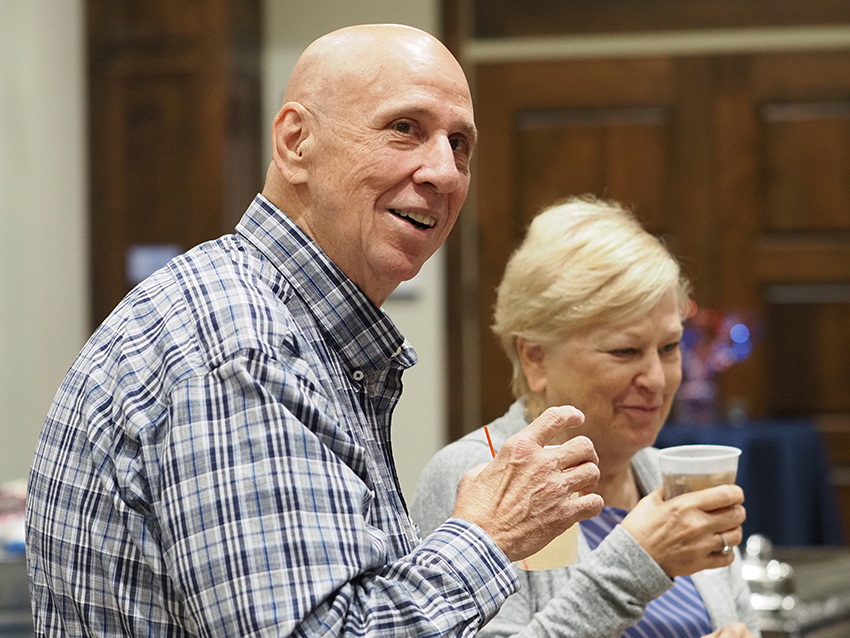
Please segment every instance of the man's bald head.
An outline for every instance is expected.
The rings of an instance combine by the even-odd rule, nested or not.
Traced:
[[[394,64],[401,63],[409,65],[416,60],[423,65],[439,64],[449,72],[456,73],[459,91],[468,91],[465,77],[459,64],[449,50],[438,40],[426,32],[410,26],[391,24],[368,24],[342,28],[321,37],[308,46],[300,57],[290,77],[284,96],[284,102],[298,102],[319,114],[330,108],[347,108],[363,88],[379,81],[383,70]]]
[[[472,101],[466,78],[458,62],[440,41],[419,29],[398,25],[363,25],[340,29],[317,40],[305,50],[292,73],[281,108],[272,126],[273,157],[263,194],[295,221],[378,306],[401,281],[411,278],[444,241],[456,219],[468,191],[470,161],[476,138]]]

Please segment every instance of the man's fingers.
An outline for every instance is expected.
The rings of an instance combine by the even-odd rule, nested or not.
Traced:
[[[576,518],[578,521],[585,520],[599,515],[602,511],[604,504],[604,500],[600,495],[593,493],[588,493],[571,500],[577,507],[577,513]]]
[[[585,416],[581,411],[572,406],[559,406],[549,408],[522,431],[528,438],[543,447],[559,432],[568,427],[576,427],[584,423]]]
[[[558,460],[559,467],[566,469],[585,462],[598,463],[598,456],[591,440],[585,436],[577,436],[558,446],[549,448]]]
[[[585,461],[562,470],[562,474],[569,493],[588,494],[594,492],[597,486],[600,477],[600,473],[597,463],[590,461]]]

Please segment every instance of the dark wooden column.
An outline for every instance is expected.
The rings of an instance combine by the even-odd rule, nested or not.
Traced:
[[[89,0],[87,4],[91,199],[92,326],[97,325],[140,278],[169,255],[231,230],[262,183],[260,107],[260,0]]]

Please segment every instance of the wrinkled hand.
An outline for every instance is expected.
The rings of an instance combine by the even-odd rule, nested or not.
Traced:
[[[704,638],[754,638],[754,636],[745,624],[740,622],[735,622],[729,624],[714,632],[703,637]]]
[[[541,549],[552,539],[577,522],[599,514],[603,506],[603,499],[593,492],[599,479],[598,458],[590,440],[583,436],[577,436],[555,449],[543,449],[553,436],[566,427],[575,427],[584,423],[584,415],[574,407],[562,406],[549,409],[528,426],[507,440],[493,460],[470,471],[460,481],[453,516],[467,519],[482,528],[505,553],[511,561],[521,560]],[[580,494],[577,498],[569,498],[573,492]]]
[[[677,496],[667,501],[663,497],[663,488],[658,488],[642,499],[623,521],[622,525],[662,568],[669,577],[689,575],[704,569],[728,566],[734,559],[734,553],[722,555],[723,539],[731,548],[742,541],[742,524],[746,516],[745,509],[742,505],[744,498],[743,490],[735,485],[723,485]]]

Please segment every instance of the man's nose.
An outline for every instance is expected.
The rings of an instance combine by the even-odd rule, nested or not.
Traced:
[[[425,146],[421,165],[414,174],[414,179],[419,183],[428,183],[432,185],[440,192],[448,193],[457,189],[460,184],[460,172],[456,162],[455,154],[452,148],[450,139],[440,136],[435,138]]]

